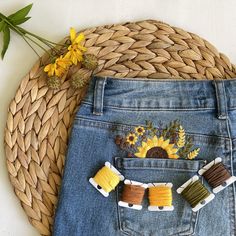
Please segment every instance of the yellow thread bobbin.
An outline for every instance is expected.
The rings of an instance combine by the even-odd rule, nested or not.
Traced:
[[[149,205],[148,210],[151,211],[172,211],[174,210],[174,206],[172,204],[172,183],[150,183],[148,184],[149,196]]]
[[[118,185],[120,181],[124,180],[124,176],[112,165],[108,162],[105,162],[105,166],[100,169],[93,178],[90,178],[89,181],[103,196],[108,197],[110,192]]]

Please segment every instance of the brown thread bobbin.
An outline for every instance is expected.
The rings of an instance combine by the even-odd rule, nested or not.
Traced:
[[[130,204],[139,205],[141,205],[144,195],[145,191],[145,188],[141,186],[137,185],[127,184],[125,184],[123,190],[121,200]]]
[[[215,188],[222,184],[228,179],[232,176],[231,175],[222,162],[221,162],[214,165],[209,169],[203,173],[203,176],[211,187],[214,188]]]

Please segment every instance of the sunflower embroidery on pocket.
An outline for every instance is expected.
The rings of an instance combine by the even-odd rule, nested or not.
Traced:
[[[196,158],[199,153],[200,148],[194,148],[191,137],[186,137],[184,129],[179,120],[174,120],[164,127],[161,122],[158,127],[154,127],[153,122],[149,121],[146,121],[146,127],[142,126],[137,126],[133,128],[128,132],[123,135],[116,135],[115,139],[115,143],[122,149],[127,151],[129,157],[133,157],[144,158],[148,157],[151,158],[159,158],[182,159],[192,159]]]

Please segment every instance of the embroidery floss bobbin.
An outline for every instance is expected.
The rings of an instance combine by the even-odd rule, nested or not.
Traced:
[[[231,176],[231,175],[222,162],[222,158],[218,157],[216,159],[212,161],[208,164],[198,171],[199,175],[202,175],[208,183],[213,189],[212,191],[215,193],[217,193],[221,191],[231,184],[235,182],[236,180],[236,176]]]
[[[148,186],[148,185],[143,183],[131,180],[125,179],[124,184],[123,190],[122,194],[121,199],[118,203],[118,205],[122,207],[131,208],[137,210],[141,210],[142,208],[142,202],[145,192],[145,191]]]
[[[151,211],[172,211],[174,210],[174,206],[172,204],[172,188],[173,184],[171,183],[150,183],[148,184],[149,196],[149,203],[148,210]]]
[[[90,178],[89,181],[103,196],[108,197],[110,192],[119,184],[119,182],[124,180],[124,176],[112,165],[108,162],[105,162],[105,166],[100,169],[93,178]]]
[[[207,188],[201,183],[198,176],[196,175],[194,175],[194,176],[177,189],[177,193],[181,194],[184,199],[191,205],[193,211],[196,212],[202,208],[204,206],[214,199],[215,195],[209,192]]]

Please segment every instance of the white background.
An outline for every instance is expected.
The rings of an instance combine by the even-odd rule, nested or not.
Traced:
[[[28,4],[33,2],[34,4],[30,14],[32,18],[22,26],[30,31],[56,42],[61,40],[67,34],[71,26],[79,30],[84,28],[113,23],[122,23],[126,21],[133,21],[149,19],[154,19],[163,21],[171,25],[176,26],[197,34],[211,42],[220,51],[226,54],[234,64],[236,61],[236,0],[174,0],[98,0],[87,0],[83,1],[79,0],[16,0],[0,0],[0,11],[4,14],[8,15]],[[7,51],[4,61],[0,61],[0,133],[0,236],[35,236],[40,235],[30,224],[14,193],[8,177],[3,146],[4,130],[8,105],[13,98],[23,76],[30,70],[37,58],[33,51],[26,45],[22,39],[13,33],[8,51]],[[2,35],[0,35],[0,47],[2,47]]]

